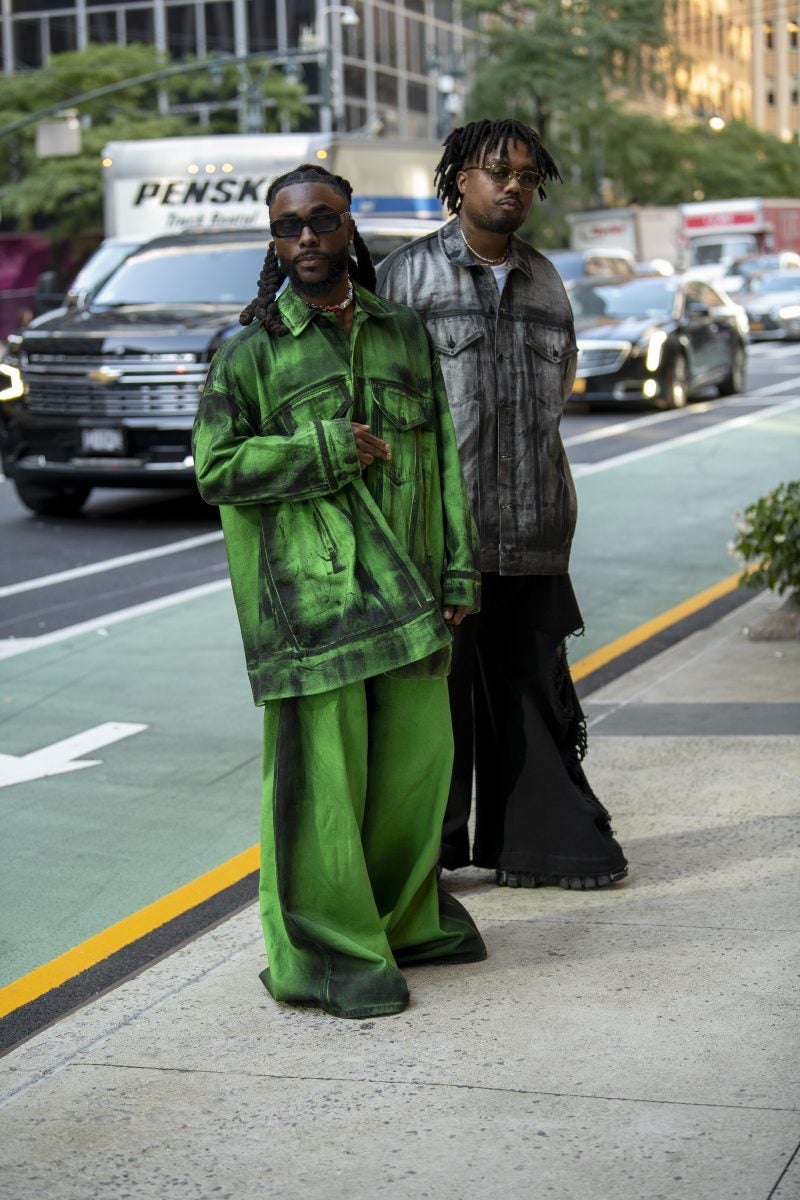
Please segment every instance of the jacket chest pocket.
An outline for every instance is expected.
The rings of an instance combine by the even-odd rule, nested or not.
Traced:
[[[546,408],[560,414],[571,391],[574,380],[577,346],[573,335],[568,330],[551,327],[539,327],[527,330],[525,336],[526,350],[533,374],[537,401]]]
[[[478,317],[442,317],[428,316],[426,322],[434,348],[439,356],[450,406],[454,408],[464,404],[477,402],[481,394],[481,358],[487,344],[485,328]]]
[[[391,460],[383,465],[386,474],[395,482],[417,479],[425,445],[434,435],[433,408],[431,398],[388,381],[370,379],[369,390],[376,410],[371,423],[373,433],[389,443],[392,456]]]
[[[344,416],[354,402],[345,376],[337,376],[322,381],[280,399],[262,418],[260,433],[280,433],[292,436],[302,424],[316,420],[329,420]]]

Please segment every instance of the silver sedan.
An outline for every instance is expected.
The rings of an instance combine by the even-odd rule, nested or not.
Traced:
[[[752,281],[750,290],[738,298],[748,313],[751,341],[800,339],[800,271],[776,271],[764,275],[760,278]]]

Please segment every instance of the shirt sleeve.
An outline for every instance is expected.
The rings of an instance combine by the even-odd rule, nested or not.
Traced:
[[[291,434],[262,434],[254,427],[250,411],[239,385],[234,364],[223,353],[213,362],[201,399],[193,429],[193,450],[198,487],[204,500],[211,505],[244,505],[307,499],[336,492],[360,476],[360,467],[350,417],[302,422]]]

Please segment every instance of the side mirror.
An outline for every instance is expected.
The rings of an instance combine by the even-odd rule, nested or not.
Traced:
[[[57,272],[49,270],[41,273],[36,280],[32,302],[33,315],[37,316],[60,306],[63,302],[63,292],[59,290]]]

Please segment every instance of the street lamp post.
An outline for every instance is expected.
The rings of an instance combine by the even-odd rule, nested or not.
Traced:
[[[437,93],[436,136],[441,139],[446,138],[452,130],[463,109],[462,81],[463,77],[463,69],[455,63],[454,56],[450,55],[444,60],[434,55],[429,58],[426,65],[436,85]]]
[[[345,113],[345,105],[342,60],[343,53],[342,40],[342,26],[357,26],[360,22],[359,15],[351,5],[341,4],[318,4],[316,11],[316,40],[320,55],[319,64],[323,82],[320,110],[320,126],[322,133],[341,128]],[[326,22],[329,18],[331,27],[331,38],[327,37]]]

